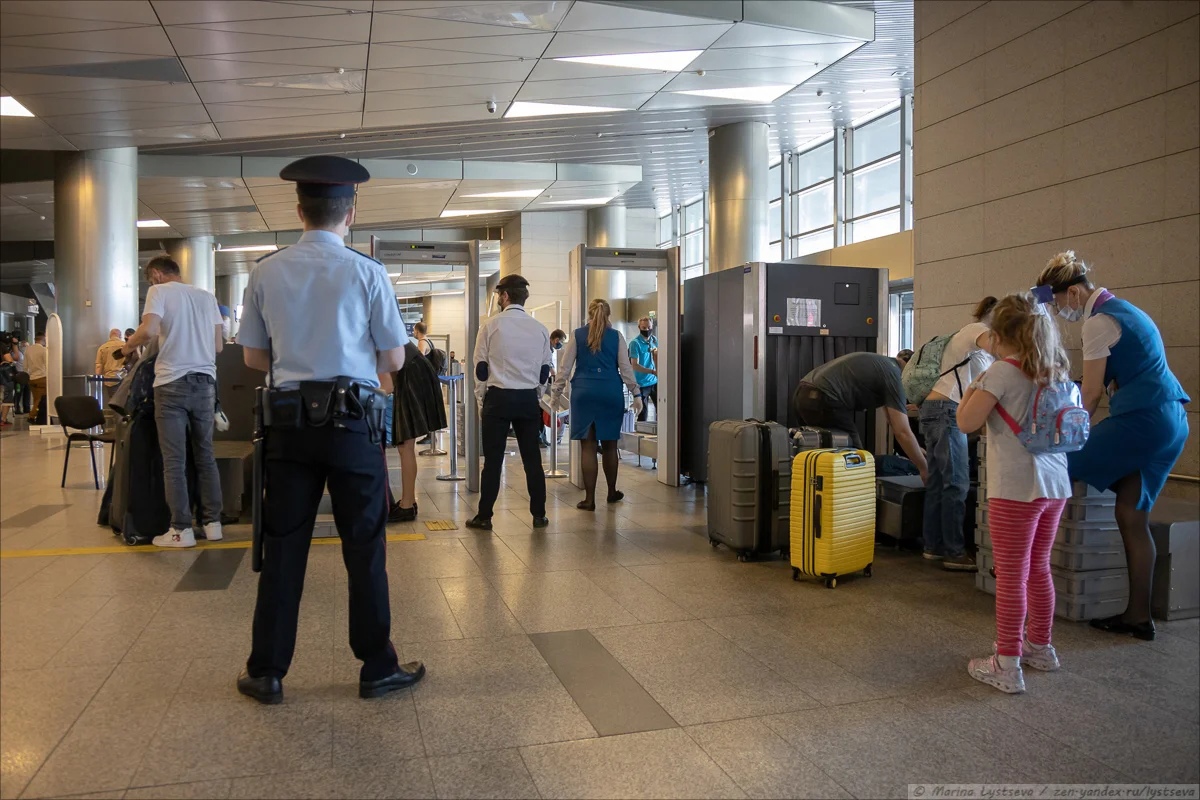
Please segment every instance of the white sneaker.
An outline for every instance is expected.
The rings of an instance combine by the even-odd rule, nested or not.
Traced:
[[[207,523],[203,526],[203,536],[206,541],[220,541],[223,537],[222,524],[218,521]]]
[[[992,686],[1006,693],[1014,694],[1025,692],[1025,685],[1019,657],[992,655],[984,658],[973,659],[969,662],[968,673],[975,679]]]
[[[165,534],[155,537],[151,542],[156,546],[166,548],[188,548],[196,546],[195,536],[192,530],[189,528],[184,530],[171,529]]]
[[[1025,640],[1023,648],[1023,654],[1021,658],[1021,664],[1041,671],[1052,672],[1060,669],[1060,662],[1053,644],[1037,645]]]

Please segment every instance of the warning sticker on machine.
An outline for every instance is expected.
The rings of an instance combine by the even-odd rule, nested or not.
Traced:
[[[775,334],[783,334],[784,328],[781,326],[768,326],[768,334],[774,335]]]
[[[806,327],[817,328],[821,327],[821,300],[817,299],[795,298],[787,298],[787,314],[786,325],[793,327]]]

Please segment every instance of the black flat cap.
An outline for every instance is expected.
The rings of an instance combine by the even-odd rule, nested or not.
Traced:
[[[529,288],[529,281],[519,274],[510,274],[501,278],[496,286],[495,292],[505,291],[509,289]]]
[[[280,179],[296,182],[298,194],[310,197],[332,198],[354,196],[356,185],[367,181],[371,178],[368,170],[355,161],[341,157],[328,155],[318,155],[304,158],[291,163],[280,172]]]

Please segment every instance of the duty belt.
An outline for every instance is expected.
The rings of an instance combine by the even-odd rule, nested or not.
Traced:
[[[381,394],[373,388],[343,377],[330,381],[302,381],[296,390],[269,389],[266,393],[266,401],[263,405],[263,425],[272,429],[291,429],[329,426],[347,428],[350,421],[366,421],[373,440],[383,432],[383,416],[385,408]]]

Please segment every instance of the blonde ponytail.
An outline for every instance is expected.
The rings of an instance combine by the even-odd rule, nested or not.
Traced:
[[[1065,287],[1074,283],[1081,283],[1090,291],[1093,287],[1091,281],[1086,277],[1089,273],[1090,269],[1087,264],[1077,258],[1075,252],[1071,250],[1066,250],[1056,255],[1049,261],[1037,280],[1037,285],[1048,285],[1054,287]]]
[[[1023,372],[1032,379],[1042,384],[1068,380],[1069,362],[1066,352],[1062,345],[1059,329],[1054,320],[1040,308],[1033,296],[1027,292],[1009,295],[998,302],[992,311],[991,329],[1002,343],[1016,350],[1015,358],[1019,361]]]
[[[588,347],[594,354],[600,351],[604,335],[610,325],[611,309],[607,301],[598,298],[591,301],[588,308],[589,329],[587,340]]]

